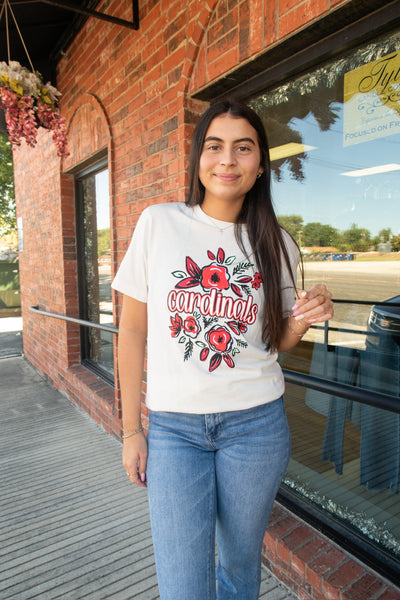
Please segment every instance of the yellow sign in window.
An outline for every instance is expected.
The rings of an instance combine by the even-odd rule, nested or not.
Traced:
[[[343,126],[343,145],[348,146],[395,134],[400,133],[400,52],[395,52],[346,73],[344,77],[344,103]]]

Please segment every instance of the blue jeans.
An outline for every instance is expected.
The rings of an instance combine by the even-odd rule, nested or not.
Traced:
[[[259,595],[262,544],[273,502],[288,463],[290,451],[290,436],[282,398],[248,410],[204,415],[150,411],[150,423],[148,433],[148,449],[147,479],[151,522],[160,595],[162,600],[255,600]],[[215,573],[215,537],[217,538],[218,564]]]

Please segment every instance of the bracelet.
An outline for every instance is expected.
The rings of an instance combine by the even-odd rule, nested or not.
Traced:
[[[290,333],[291,333],[299,338],[302,338],[303,336],[306,332],[305,332],[301,334],[296,333],[290,326],[288,323],[288,328]]]
[[[139,433],[143,432],[143,428],[141,425],[139,428],[127,434],[123,434],[122,439],[126,439],[135,435]]]
[[[288,321],[288,328],[290,332],[291,333],[299,338],[302,338],[308,330],[309,328],[308,326],[304,332],[300,334],[294,331],[290,326],[290,318],[293,316],[291,315],[290,314]]]

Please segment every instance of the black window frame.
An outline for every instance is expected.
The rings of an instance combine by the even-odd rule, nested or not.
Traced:
[[[87,301],[88,292],[85,262],[82,258],[84,255],[84,241],[85,237],[83,213],[83,198],[82,189],[80,183],[87,177],[103,171],[109,167],[108,155],[107,151],[102,151],[78,167],[74,169],[75,204],[76,216],[76,237],[77,259],[78,295],[79,317],[83,320],[89,321]],[[108,372],[90,358],[89,326],[84,326],[80,325],[80,347],[81,363],[105,382],[113,386],[115,385],[115,378]]]

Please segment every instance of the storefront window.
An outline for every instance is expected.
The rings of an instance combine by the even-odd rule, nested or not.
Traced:
[[[81,236],[81,279],[80,283],[81,295],[81,317],[93,323],[113,326],[111,287],[110,217],[109,182],[109,174],[107,168],[99,166],[86,174],[77,178]],[[107,331],[85,326],[82,330],[82,358],[90,364],[104,372],[109,378],[113,378],[113,334]]]
[[[264,120],[270,143],[274,204],[280,221],[295,238],[303,251],[306,289],[323,280],[336,298],[335,316],[326,327],[313,327],[296,349],[281,356],[281,364],[287,369],[386,395],[400,402],[400,93],[400,33],[395,33],[368,45],[253,99],[250,103]],[[292,384],[288,384],[286,395],[286,406],[292,434],[292,457],[284,483],[299,496],[337,517],[353,529],[400,559],[400,413]]]

